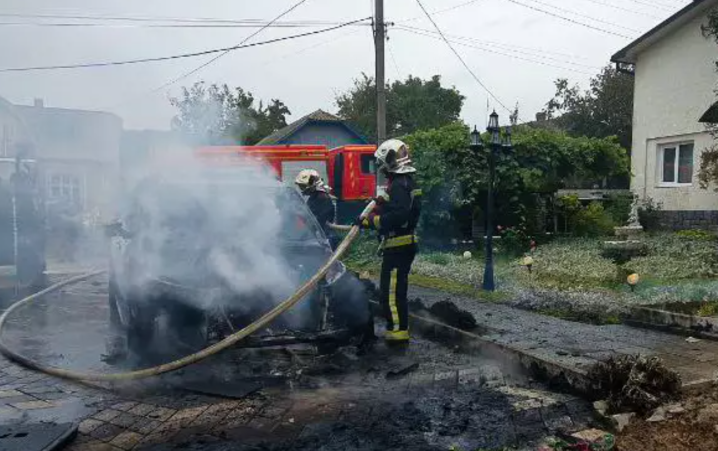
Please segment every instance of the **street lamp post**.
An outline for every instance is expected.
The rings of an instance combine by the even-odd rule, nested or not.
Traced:
[[[494,228],[493,219],[495,176],[495,158],[496,154],[502,151],[510,151],[512,148],[510,127],[506,127],[504,140],[502,140],[498,114],[494,111],[490,116],[489,124],[487,128],[490,138],[487,157],[488,163],[489,175],[487,195],[486,218],[485,265],[483,283],[483,289],[486,291],[495,291],[493,252],[493,238]],[[475,127],[471,134],[470,149],[477,155],[485,149],[481,135]]]

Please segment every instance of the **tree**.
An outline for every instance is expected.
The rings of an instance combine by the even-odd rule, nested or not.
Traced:
[[[520,125],[514,132],[514,150],[498,154],[496,163],[497,216],[502,223],[513,225],[534,225],[533,216],[541,207],[542,200],[550,197],[575,177],[598,178],[627,175],[629,170],[627,151],[618,143],[615,137],[602,138],[572,137],[562,131],[539,129]],[[418,171],[417,177],[424,194],[425,213],[421,215],[424,232],[434,230],[446,234],[447,224],[452,224],[456,213],[465,207],[471,211],[485,204],[488,179],[487,150],[475,155],[468,147],[469,129],[465,124],[457,122],[434,130],[422,131],[403,137],[413,150],[412,159]]]
[[[590,88],[583,93],[578,85],[570,86],[567,79],[559,79],[555,82],[556,88],[556,94],[547,104],[546,112],[549,119],[553,119],[558,128],[566,131],[573,136],[584,136],[598,138],[617,136],[620,144],[627,149],[631,149],[634,78],[630,75],[619,72],[612,66],[608,66],[590,80]]]
[[[552,193],[566,186],[575,176],[590,179],[627,175],[629,170],[627,153],[617,141],[615,137],[602,138],[572,137],[561,131],[542,129],[525,126],[519,126],[514,129],[513,140],[513,150],[507,153],[501,152],[496,157],[496,185],[499,192],[507,192]],[[466,146],[446,154],[448,166],[456,169],[456,177],[464,188],[463,196],[466,202],[477,203],[485,191],[488,181],[487,166],[487,150],[475,156]]]
[[[718,141],[718,123],[706,124],[706,128],[710,132],[714,139],[713,145],[703,150],[701,157],[701,164],[698,175],[700,185],[703,189],[707,189],[712,185],[718,185],[718,144],[715,142]],[[703,34],[708,39],[713,39],[718,45],[718,8],[709,12],[709,19],[707,24],[702,27]],[[718,71],[718,60],[715,65]],[[718,192],[718,186],[714,189]],[[718,90],[715,91],[718,95]]]
[[[261,100],[255,108],[255,99],[252,93],[237,87],[232,90],[225,84],[221,85],[212,84],[208,86],[203,82],[198,82],[189,88],[183,86],[181,97],[170,98],[170,103],[179,110],[172,122],[172,128],[185,134],[192,142],[204,144],[227,144],[238,143],[253,145],[266,136],[287,125],[286,118],[291,112],[281,100],[274,99],[265,107]]]
[[[455,224],[453,214],[461,206],[460,191],[460,185],[455,179],[455,169],[449,166],[449,159],[447,155],[460,152],[467,147],[469,130],[467,126],[459,121],[440,128],[416,132],[401,138],[412,148],[412,160],[417,170],[417,181],[423,192],[423,209],[421,219],[421,229],[423,235],[445,236],[450,235]]]
[[[441,76],[435,75],[429,81],[410,76],[405,81],[396,81],[387,85],[387,134],[391,137],[403,136],[417,131],[434,129],[456,122],[459,118],[465,98],[454,88],[446,88],[441,85]],[[374,79],[364,74],[356,80],[352,89],[337,96],[335,101],[338,108],[338,115],[354,124],[367,137],[376,138],[376,84]]]

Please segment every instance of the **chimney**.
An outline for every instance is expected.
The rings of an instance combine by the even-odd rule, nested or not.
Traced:
[[[40,108],[40,109],[44,107],[44,102],[42,98],[35,98],[34,101],[34,107],[36,108]]]
[[[536,121],[539,122],[545,122],[547,119],[547,113],[545,112],[540,112],[536,113]]]

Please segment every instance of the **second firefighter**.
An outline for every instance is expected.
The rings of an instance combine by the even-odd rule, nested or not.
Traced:
[[[308,207],[319,223],[328,238],[333,250],[338,244],[338,238],[335,232],[330,228],[336,219],[336,206],[334,198],[330,195],[330,188],[326,186],[318,171],[311,169],[303,169],[298,175],[295,182],[298,188],[305,197]]]
[[[377,199],[377,207],[368,217],[359,219],[360,227],[376,230],[381,240],[380,251],[382,262],[380,282],[381,300],[387,327],[385,337],[388,342],[409,342],[408,280],[411,267],[417,252],[417,239],[415,232],[421,214],[421,192],[414,179],[415,169],[411,163],[408,146],[404,142],[397,140],[389,140],[381,145],[375,153],[378,169],[388,178],[386,193]]]

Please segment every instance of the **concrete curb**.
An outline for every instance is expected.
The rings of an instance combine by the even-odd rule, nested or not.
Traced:
[[[525,351],[506,344],[499,343],[468,331],[456,328],[424,316],[409,314],[412,319],[422,323],[424,327],[438,327],[457,338],[467,338],[481,345],[483,351],[496,352],[509,356],[532,376],[541,381],[546,383],[551,387],[559,388],[583,395],[590,395],[590,386],[586,372],[578,368],[565,365]]]
[[[666,330],[686,335],[696,335],[704,338],[718,340],[718,318],[712,317],[702,317],[678,313],[645,307],[632,307],[626,319],[627,323],[636,327],[640,327]]]
[[[69,427],[68,430],[45,448],[41,451],[58,451],[63,449],[74,440],[77,434],[79,425],[76,423],[68,423]]]
[[[455,337],[467,338],[481,344],[484,349],[492,350],[511,357],[533,377],[542,382],[546,383],[551,387],[591,398],[592,390],[585,370],[560,363],[509,345],[494,341],[468,331],[462,330],[420,315],[410,314],[411,319],[422,323],[426,327],[439,327]],[[713,379],[701,379],[682,384],[682,392],[686,395],[703,392],[707,388],[713,386],[717,381]]]

